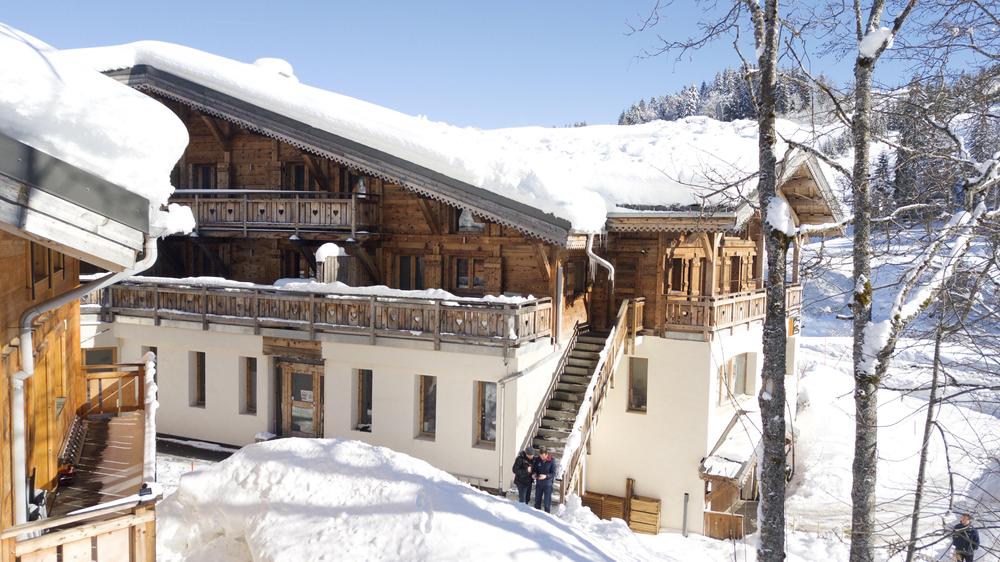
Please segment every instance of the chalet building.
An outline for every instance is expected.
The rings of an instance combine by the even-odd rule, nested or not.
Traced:
[[[710,180],[750,176],[756,161],[756,135],[746,126],[703,119],[629,127],[479,131],[449,127],[301,85],[288,67],[269,60],[247,65],[175,45],[143,43],[76,52],[79,59],[157,100],[183,120],[191,140],[174,172],[173,201],[193,208],[198,226],[195,234],[164,239],[153,275],[123,282],[84,298],[82,328],[89,350],[131,362],[154,350],[159,361],[160,433],[237,446],[275,435],[361,439],[421,458],[481,488],[506,490],[512,485],[511,461],[527,445],[552,447],[561,462],[561,494],[582,493],[600,515],[627,515],[615,498],[628,497],[633,528],[655,531],[662,527],[717,534],[747,529],[742,517],[755,497],[754,454],[760,435],[757,407],[764,306],[761,222],[745,180],[743,197],[724,195]],[[823,224],[840,217],[824,167],[807,155],[793,152],[780,164],[781,191],[797,224]],[[789,396],[795,396],[795,354],[800,294],[797,239],[788,295]],[[677,175],[646,163],[654,150]]]
[[[8,27],[0,36],[0,50],[5,54],[0,74],[0,340],[0,562],[53,560],[155,561],[155,502],[161,496],[155,481],[155,359],[149,356],[122,363],[92,350],[81,352],[80,298],[150,267],[157,257],[156,236],[173,232],[183,215],[160,210],[169,193],[169,167],[187,141],[177,117],[145,97],[63,57],[46,44]],[[80,270],[84,265],[108,272],[80,285]]]

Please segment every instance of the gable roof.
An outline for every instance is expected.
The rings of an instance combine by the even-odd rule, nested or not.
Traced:
[[[140,89],[156,93],[306,150],[399,183],[411,190],[471,211],[541,239],[564,244],[569,233],[602,232],[610,212],[620,211],[619,204],[658,205],[713,210],[731,197],[721,185],[752,192],[757,164],[757,124],[751,121],[720,122],[703,116],[629,126],[603,125],[574,128],[525,127],[489,130],[455,126],[405,114],[364,101],[299,83],[289,64],[269,58],[251,65],[179,45],[150,41],[65,52],[67,56],[110,74]],[[777,125],[783,136],[804,136],[801,126],[782,120]]]

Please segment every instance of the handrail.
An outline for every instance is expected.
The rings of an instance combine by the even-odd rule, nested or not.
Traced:
[[[101,303],[101,312],[109,322],[113,314],[152,318],[157,325],[163,320],[183,320],[200,322],[206,331],[210,324],[246,326],[259,333],[261,328],[278,328],[307,332],[309,339],[314,339],[317,332],[365,335],[374,343],[377,336],[431,340],[438,349],[441,342],[468,342],[509,348],[548,337],[551,331],[552,302],[548,297],[519,302],[501,302],[318,292],[279,289],[268,286],[235,284],[210,287],[206,285],[147,281],[131,281],[108,288],[103,298],[87,299]]]
[[[577,341],[582,325],[578,320],[574,326],[573,333],[566,343],[566,346],[558,363],[553,372],[551,381],[535,414],[532,424],[529,429],[521,446],[520,450],[522,451],[527,449],[534,439],[540,427],[547,409],[552,398],[553,394],[558,386],[561,376],[566,366]]]
[[[264,189],[220,189],[176,190],[170,200],[192,207],[200,230],[241,230],[245,234],[251,230],[294,230],[295,234],[302,230],[349,230],[353,236],[360,230],[369,231],[378,224],[378,194]]]
[[[638,324],[634,313],[632,322],[627,321],[629,308],[635,306],[626,298],[620,306],[615,322],[607,338],[598,363],[595,367],[585,398],[573,427],[574,434],[579,428],[579,440],[571,452],[569,462],[560,464],[564,469],[557,477],[560,481],[560,503],[565,501],[567,491],[573,488],[579,475],[580,462],[583,452],[587,448],[610,382],[621,354],[626,351],[626,338],[635,338]]]
[[[138,501],[134,502],[67,516],[49,518],[25,523],[20,525],[12,526],[0,531],[0,540],[13,538],[25,534],[39,532],[66,525],[90,520],[125,511],[131,510],[145,502]]]

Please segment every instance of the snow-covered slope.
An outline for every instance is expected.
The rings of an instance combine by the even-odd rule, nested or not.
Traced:
[[[621,523],[591,520],[589,529],[579,528],[553,516],[478,491],[424,462],[391,450],[355,441],[289,438],[248,446],[223,462],[182,476],[179,489],[158,507],[158,559],[215,562],[337,560],[457,560],[647,560],[653,557]]]
[[[176,231],[190,230],[194,221],[187,209],[177,209],[172,224],[159,210],[172,192],[170,173],[188,143],[187,131],[179,119],[166,107],[154,100],[65,56],[42,41],[8,26],[0,23],[0,122],[0,132],[48,154],[121,186],[150,200],[153,222]]]
[[[457,127],[418,116],[412,116],[340,94],[302,84],[292,77],[289,65],[247,64],[180,45],[151,41],[144,41],[125,45],[66,51],[64,55],[103,72],[145,64],[193,81],[242,100],[529,205],[570,221],[576,230],[596,232],[603,228],[607,211],[621,204],[683,206],[719,203],[734,194],[718,193],[720,186],[750,177],[757,167],[756,122],[748,121],[721,122],[701,116],[672,121],[657,121],[635,126],[604,125],[574,128],[531,127],[490,130]],[[792,122],[780,121],[777,128],[784,135],[794,135],[803,140],[805,132]],[[740,189],[745,193],[754,187],[752,178]],[[785,147],[779,143],[779,155]]]

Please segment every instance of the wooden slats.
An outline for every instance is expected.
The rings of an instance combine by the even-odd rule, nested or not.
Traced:
[[[704,511],[704,531],[706,535],[712,538],[723,540],[730,540],[743,538],[744,534],[744,520],[742,515],[710,511]]]
[[[669,331],[704,332],[727,328],[764,319],[766,311],[766,290],[760,289],[755,291],[716,296],[667,295],[664,328]],[[790,285],[786,291],[786,310],[791,313],[801,308],[802,296],[802,285]]]
[[[552,323],[552,303],[548,298],[517,304],[371,296],[324,294],[255,288],[194,286],[176,284],[129,282],[109,287],[107,298],[92,297],[91,302],[100,302],[105,313],[165,320],[200,321],[206,329],[212,324],[277,328],[303,332],[303,339],[313,339],[316,333],[367,334],[373,341],[377,337],[392,337],[443,342],[454,342],[509,347],[549,337]]]
[[[117,513],[109,516],[104,509],[92,515],[84,516],[82,524],[80,516],[50,518],[46,523],[51,529],[69,525],[73,526],[36,537],[18,541],[15,537],[22,534],[20,527],[11,532],[4,532],[4,546],[21,562],[84,562],[155,562],[154,528],[155,522],[153,509],[145,504],[131,508],[122,506]]]
[[[191,207],[199,229],[224,229],[248,231],[271,230],[342,230],[346,231],[375,230],[377,214],[378,197],[374,195],[301,191],[261,190],[219,190],[197,190],[194,194],[180,189],[170,201]]]

